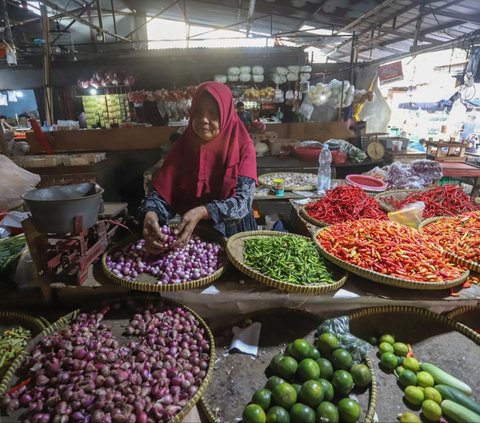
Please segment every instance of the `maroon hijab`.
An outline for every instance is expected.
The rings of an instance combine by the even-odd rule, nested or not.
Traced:
[[[216,200],[223,200],[235,195],[238,176],[245,176],[257,180],[256,157],[254,145],[244,125],[236,113],[230,89],[226,85],[215,82],[206,82],[199,86],[192,101],[189,124],[181,138],[177,140],[154,179],[153,185],[161,197],[171,205],[174,211],[182,214],[194,207]],[[207,142],[202,141],[192,130],[192,118],[202,96],[207,93],[214,98],[218,105],[220,113],[220,132],[216,137]]]

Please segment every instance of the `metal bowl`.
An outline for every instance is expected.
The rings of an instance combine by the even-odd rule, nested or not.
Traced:
[[[102,194],[104,190],[93,182],[60,186],[55,186],[27,191],[21,197],[26,203],[31,212],[34,225],[39,232],[57,234],[75,233],[77,229],[78,231],[88,229],[96,223]],[[81,227],[75,228],[75,217],[78,216],[82,218]]]

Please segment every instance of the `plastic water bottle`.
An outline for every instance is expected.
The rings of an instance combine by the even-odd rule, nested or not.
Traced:
[[[322,195],[326,193],[330,189],[331,185],[331,168],[332,156],[327,144],[325,143],[323,147],[319,156],[319,163],[317,185],[317,193]]]

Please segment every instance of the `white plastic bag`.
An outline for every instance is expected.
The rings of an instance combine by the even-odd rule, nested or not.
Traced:
[[[0,155],[0,179],[2,182],[0,185],[0,210],[7,210],[18,206],[22,203],[21,194],[34,188],[40,181],[40,176],[30,172],[20,167],[7,157],[3,155]]]

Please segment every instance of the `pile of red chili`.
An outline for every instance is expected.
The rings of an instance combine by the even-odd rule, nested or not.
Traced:
[[[386,275],[404,279],[428,283],[450,281],[461,277],[465,270],[462,266],[451,263],[434,243],[432,238],[414,229],[395,222],[369,219],[362,219],[355,221],[330,226],[319,232],[317,236],[317,242],[328,252],[338,258],[354,265]]]
[[[352,220],[357,220],[362,218],[383,219],[387,219],[386,213],[380,209],[379,203],[371,196],[365,193],[362,189],[352,186],[340,186],[328,191],[326,195],[317,201],[310,203],[305,206],[305,210],[309,216],[322,222],[329,224],[341,223]]]
[[[480,211],[475,211],[458,216],[442,218],[422,228],[422,232],[434,238],[440,247],[461,257],[466,260],[470,260],[476,262],[480,262]]]
[[[446,185],[437,187],[424,191],[414,192],[410,194],[403,200],[396,200],[391,197],[386,199],[386,202],[392,206],[397,210],[402,208],[406,205],[417,201],[421,201],[425,203],[425,208],[423,214],[423,219],[439,216],[452,216],[475,210],[478,208],[472,201],[459,185]]]

